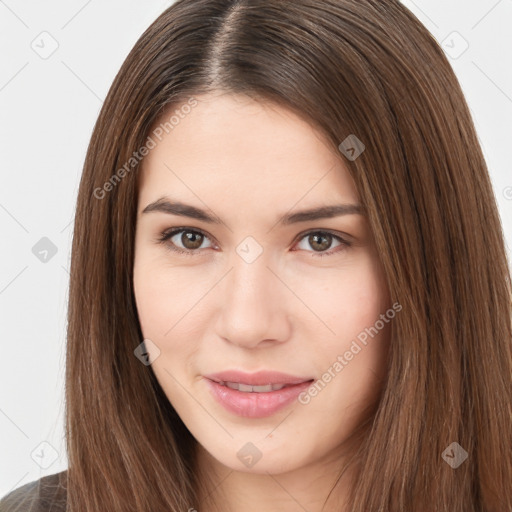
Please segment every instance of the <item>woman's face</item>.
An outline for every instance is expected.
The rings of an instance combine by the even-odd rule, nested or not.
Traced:
[[[147,348],[153,360],[151,367],[169,400],[199,444],[222,465],[241,471],[280,473],[337,457],[337,449],[363,418],[364,408],[375,402],[385,372],[390,304],[384,277],[365,216],[352,206],[331,216],[300,213],[331,206],[359,204],[359,198],[341,153],[335,153],[312,127],[286,109],[239,96],[198,96],[194,107],[182,109],[167,130],[155,129],[140,177],[134,272],[134,286],[139,319]],[[246,384],[238,390],[205,377],[232,370],[243,374],[217,375],[219,381]],[[251,384],[289,384],[281,390],[247,387]],[[267,371],[285,373],[285,377],[253,374]]]

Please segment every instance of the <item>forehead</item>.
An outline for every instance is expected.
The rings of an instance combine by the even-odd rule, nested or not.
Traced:
[[[324,202],[357,202],[355,186],[343,162],[343,157],[332,148],[323,134],[291,111],[274,103],[256,101],[245,96],[223,95],[195,96],[197,103],[189,109],[183,109],[180,116],[174,116],[172,126],[161,124],[153,127],[152,133],[160,126],[157,137],[151,135],[156,144],[143,159],[139,180],[139,197],[141,201],[151,201],[167,193],[185,199],[206,199],[220,205],[228,196],[231,206],[247,209],[251,206],[291,206],[299,201],[303,207]],[[167,122],[173,113],[181,110],[178,104],[161,122]]]

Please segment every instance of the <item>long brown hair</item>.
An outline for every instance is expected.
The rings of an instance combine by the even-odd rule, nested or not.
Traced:
[[[154,124],[197,95],[214,91],[242,94],[285,106],[320,128],[335,150],[348,136],[355,135],[366,147],[355,161],[340,153],[355,182],[379,250],[391,297],[404,308],[393,322],[388,372],[379,404],[357,453],[358,477],[351,493],[351,512],[396,511],[504,512],[512,510],[512,294],[503,234],[487,168],[461,88],[439,44],[409,10],[396,0],[178,0],[145,31],[123,64],[107,96],[92,135],[79,188],[73,237],[69,307],[66,379],[66,427],[68,458],[68,510],[74,512],[185,511],[198,505],[195,441],[165,396],[149,366],[142,365],[133,352],[143,339],[137,315],[132,284],[137,197],[138,149],[146,145]],[[441,455],[455,441],[469,454],[467,460],[454,469]]]

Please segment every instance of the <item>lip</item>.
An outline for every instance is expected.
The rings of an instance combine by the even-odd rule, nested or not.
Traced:
[[[294,402],[300,394],[312,384],[313,378],[303,378],[277,372],[266,371],[250,374],[237,371],[227,371],[219,373],[203,376],[211,394],[227,411],[242,417],[251,418],[262,418],[270,416]],[[243,392],[224,386],[220,382],[235,382],[253,385],[283,384],[287,386],[279,390],[267,392]]]
[[[261,371],[254,373],[247,373],[236,370],[228,370],[222,372],[206,375],[204,377],[212,381],[219,382],[231,382],[242,383],[255,386],[260,385],[276,384],[283,385],[288,384],[293,385],[300,384],[307,381],[313,380],[313,377],[299,377],[275,371]]]

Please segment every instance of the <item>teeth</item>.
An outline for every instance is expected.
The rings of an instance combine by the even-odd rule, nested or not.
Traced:
[[[243,392],[269,392],[279,390],[286,386],[284,384],[272,384],[256,386],[253,386],[241,383],[225,382],[221,382],[221,384],[230,388]]]

